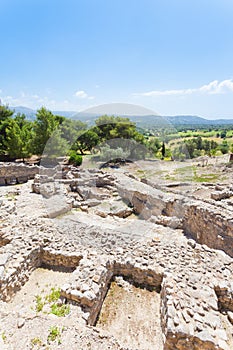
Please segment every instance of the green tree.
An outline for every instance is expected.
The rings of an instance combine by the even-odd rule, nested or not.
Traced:
[[[218,143],[216,141],[212,140],[211,139],[210,145],[210,149],[213,150],[217,148],[218,147]]]
[[[58,128],[56,129],[55,129],[50,137],[47,142],[45,147],[44,152],[48,160],[49,159],[54,160],[55,158],[65,156],[70,148],[68,142],[63,138],[61,134],[61,130]]]
[[[149,141],[145,142],[147,143],[145,144],[149,151],[153,153],[155,155],[156,155],[161,147],[161,144],[158,138],[154,137],[152,138],[150,138]]]
[[[164,141],[162,144],[161,155],[162,153],[162,158],[164,158],[166,153],[166,149]]]
[[[33,150],[35,154],[42,155],[43,152],[46,144],[49,139],[59,124],[59,121],[57,117],[53,115],[51,111],[47,110],[44,106],[42,108],[38,110],[36,116],[36,120],[34,124],[34,127]]]
[[[68,141],[71,146],[77,139],[82,132],[86,130],[87,126],[86,124],[78,120],[74,120],[65,118],[61,124],[60,125],[61,132],[61,136]]]
[[[220,135],[221,138],[225,138],[227,134],[227,131],[225,130],[223,130]]]
[[[219,148],[222,153],[223,154],[227,154],[229,152],[229,148],[230,148],[228,143],[225,139],[219,146]]]
[[[7,107],[9,106],[0,105],[0,155],[5,155],[7,146],[5,145],[6,133],[6,129],[9,123],[14,112]]]
[[[125,118],[105,115],[98,118],[95,123],[96,123],[96,131],[100,138],[100,140],[104,142],[104,141],[116,138],[134,139],[135,140],[140,143],[144,143],[144,136],[137,131],[135,123],[131,122],[129,118]]]
[[[80,135],[72,148],[76,150],[77,151],[81,151],[79,152],[83,155],[85,151],[90,151],[96,146],[97,146],[100,141],[100,139],[98,135],[94,130],[91,129],[84,132]]]
[[[18,114],[15,118],[11,118],[7,123],[5,131],[5,138],[4,143],[6,150],[7,155],[11,158],[25,158],[31,155],[30,149],[31,147],[31,137],[32,123],[26,120],[25,116]]]
[[[196,140],[196,146],[197,150],[202,150],[203,144],[202,145],[203,142],[201,136],[198,136]]]

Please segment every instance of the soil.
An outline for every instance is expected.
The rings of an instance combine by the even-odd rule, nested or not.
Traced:
[[[114,334],[115,337],[122,346],[140,350],[152,350],[150,349],[160,350],[163,348],[162,333],[160,322],[160,294],[155,291],[151,291],[137,287],[123,280],[121,283],[114,281],[111,284],[103,305],[97,324],[97,327]]]
[[[43,301],[45,300],[45,296],[51,294],[52,288],[59,289],[66,281],[70,274],[65,272],[55,271],[50,269],[38,268],[32,272],[28,281],[14,297],[9,303],[2,303],[1,305],[2,311],[5,316],[5,320],[2,320],[5,327],[1,329],[1,338],[5,338],[2,345],[0,341],[0,349],[14,350],[25,349],[23,350],[34,349],[44,349],[48,350],[56,348],[57,349],[62,349],[62,347],[56,339],[53,344],[49,344],[48,337],[51,327],[57,327],[63,337],[63,329],[65,330],[74,325],[77,321],[78,318],[80,323],[79,308],[73,304],[69,305],[70,311],[68,315],[61,317],[59,317],[51,313],[50,305],[46,303],[41,311],[36,310],[36,296],[41,296]],[[32,345],[34,341],[36,344]]]
[[[47,295],[51,292],[51,288],[60,288],[66,281],[69,275],[69,273],[57,271],[52,270],[43,268],[39,268],[34,270],[31,275],[28,281],[14,297],[8,305],[9,309],[16,311],[21,308],[26,308],[28,312],[32,311],[35,307],[35,295],[43,296]]]

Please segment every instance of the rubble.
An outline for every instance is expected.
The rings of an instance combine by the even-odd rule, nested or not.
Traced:
[[[170,350],[231,350],[233,345],[233,327],[232,323],[233,301],[233,262],[232,255],[233,221],[232,214],[228,207],[223,208],[194,198],[154,188],[120,172],[113,175],[101,170],[69,170],[65,173],[36,176],[33,188],[34,193],[30,193],[31,182],[23,185],[13,200],[5,196],[1,198],[0,267],[0,327],[4,332],[9,323],[15,333],[38,328],[38,318],[28,320],[23,312],[13,324],[11,313],[6,309],[9,302],[28,280],[32,272],[39,267],[59,268],[70,272],[69,280],[61,287],[61,300],[78,308],[79,314],[76,324],[68,324],[62,336],[62,348],[105,349],[125,349],[114,337],[114,334],[107,334],[95,327],[100,311],[111,281],[118,276],[130,281],[140,287],[155,290],[160,294],[160,319],[163,336],[163,350]],[[41,330],[50,322],[49,316],[44,315]],[[8,209],[11,203],[15,210]],[[51,345],[51,349],[56,349],[56,345]]]

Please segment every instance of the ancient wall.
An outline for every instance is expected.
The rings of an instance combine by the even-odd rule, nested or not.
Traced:
[[[207,203],[197,202],[192,201],[185,204],[185,214],[183,220],[183,227],[187,235],[188,234],[198,242],[202,244],[205,244],[210,247],[216,249],[220,249],[226,252],[228,255],[233,256],[233,219],[231,214],[226,211],[217,209],[213,206]]]
[[[37,166],[31,166],[20,163],[19,164],[15,163],[0,163],[0,185],[5,185],[13,183],[22,183],[34,178],[35,175],[39,173],[39,167]]]
[[[43,248],[40,256],[41,264],[50,267],[59,267],[70,268],[72,269],[77,267],[82,257],[78,254],[61,251],[56,251],[52,250],[49,248]]]
[[[195,239],[198,243],[205,244],[210,247],[216,249],[221,249],[231,256],[233,256],[233,220],[232,211],[228,209],[228,210],[210,203],[199,200],[195,200],[184,196],[159,190],[131,178],[127,178],[124,174],[119,174],[117,186],[119,192],[122,197],[129,200],[133,206],[136,213],[143,219],[148,219],[154,216],[157,217],[161,215],[171,217],[176,217],[182,220],[182,226],[186,234]],[[163,224],[163,219],[155,221],[155,222]]]
[[[22,261],[15,261],[14,266],[9,269],[2,265],[3,273],[5,267],[5,276],[0,276],[0,294],[1,300],[5,301],[9,301],[16,292],[21,289],[22,285],[26,283],[31,273],[35,268],[39,267],[41,263],[40,258],[40,250],[41,249],[37,248],[24,254],[23,263],[22,265]],[[5,262],[6,264],[8,259],[7,257]]]
[[[0,299],[4,301],[9,301],[13,296],[27,281],[32,271],[41,266],[45,266],[50,268],[56,268],[73,269],[77,267],[82,257],[79,253],[62,252],[51,249],[43,248],[38,247],[28,252],[25,252],[23,256],[19,261],[16,260],[12,268],[7,268],[7,262],[10,254],[0,254]]]

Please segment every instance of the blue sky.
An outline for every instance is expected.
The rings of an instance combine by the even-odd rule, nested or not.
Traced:
[[[12,106],[22,105],[32,108],[37,108],[44,105],[53,110],[71,110],[78,111],[101,104],[115,102],[133,103],[147,107],[162,115],[192,114],[210,118],[226,117],[233,119],[233,1],[227,0],[108,0],[0,0],[0,22],[1,42],[0,65],[0,99]]]

